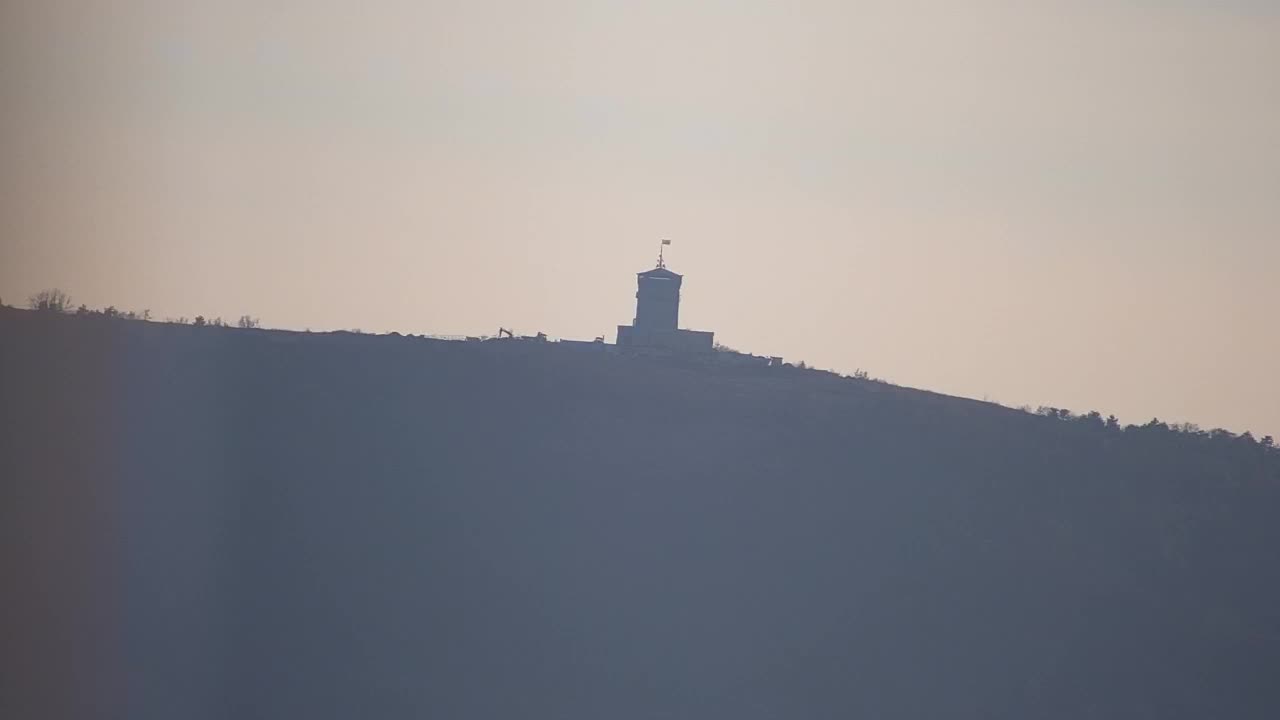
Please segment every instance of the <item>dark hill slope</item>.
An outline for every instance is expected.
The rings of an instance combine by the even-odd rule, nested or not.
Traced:
[[[904,718],[1272,718],[1280,716],[1280,457],[1252,440],[1051,419],[971,401],[804,371],[736,368],[531,342],[452,343],[410,338],[236,330],[44,315],[0,309],[0,479],[8,591],[0,715],[156,718]]]

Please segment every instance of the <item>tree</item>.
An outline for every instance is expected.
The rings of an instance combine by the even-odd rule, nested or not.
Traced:
[[[253,329],[259,327],[259,320],[248,315],[242,315],[238,322],[238,327],[244,329]]]
[[[31,296],[28,300],[28,306],[33,310],[62,313],[67,311],[71,304],[71,296],[60,290],[55,288],[43,290]]]
[[[194,320],[192,324],[197,327],[203,327],[207,324],[205,319],[203,315],[197,315]]]
[[[1076,421],[1092,429],[1101,429],[1105,428],[1105,422],[1099,412],[1095,411],[1091,411],[1086,414],[1082,415],[1076,417]]]
[[[1141,428],[1145,430],[1167,432],[1170,430],[1169,426],[1154,416],[1151,421],[1150,421]]]
[[[1039,406],[1036,411],[1037,414],[1045,417],[1061,420],[1071,420],[1075,417],[1069,409],[1064,409],[1048,406]]]

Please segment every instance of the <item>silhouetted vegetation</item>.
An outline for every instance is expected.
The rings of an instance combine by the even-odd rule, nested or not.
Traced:
[[[1244,457],[1256,451],[1266,453],[1275,449],[1274,439],[1269,435],[1259,441],[1248,431],[1238,435],[1226,429],[1218,428],[1207,431],[1192,423],[1167,424],[1156,418],[1142,425],[1130,424],[1122,428],[1114,414],[1104,419],[1098,411],[1092,411],[1079,416],[1066,409],[1042,406],[1035,411],[1037,415],[1062,422],[1085,431],[1095,433],[1142,435],[1149,439],[1167,435],[1168,442],[1176,442],[1188,447],[1203,446],[1228,456],[1233,455]]]
[[[71,304],[71,297],[59,289],[46,289],[31,296],[28,301],[28,307],[34,311],[65,313]]]
[[[58,289],[48,289],[32,295],[28,300],[28,308],[42,312],[63,313],[70,314],[83,318],[103,318],[115,320],[152,321],[152,313],[148,308],[140,311],[118,309],[112,304],[97,311],[82,303],[73,309],[70,295]],[[192,320],[184,316],[176,318],[165,318],[163,322],[171,324],[192,325],[199,327],[231,327],[220,316],[209,319],[202,315],[198,315]],[[235,326],[242,329],[260,329],[260,320],[250,315],[241,315]]]

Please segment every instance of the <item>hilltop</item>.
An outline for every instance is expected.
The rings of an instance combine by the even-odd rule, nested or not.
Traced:
[[[1271,718],[1280,712],[1280,571],[1273,558],[1280,541],[1280,454],[1271,440],[1150,423],[1123,428],[1095,414],[1034,413],[857,378],[715,356],[626,351],[611,346],[502,339],[482,342],[180,325],[0,308],[2,522],[19,583],[9,614],[12,662],[0,714],[152,717],[731,718]]]

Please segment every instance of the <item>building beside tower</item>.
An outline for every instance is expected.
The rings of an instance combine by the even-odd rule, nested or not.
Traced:
[[[683,277],[666,268],[661,251],[656,268],[637,274],[636,315],[632,325],[619,325],[617,333],[617,345],[622,346],[658,348],[677,351],[694,352],[708,352],[713,349],[715,333],[680,329],[678,325],[680,294]]]

